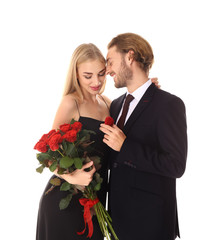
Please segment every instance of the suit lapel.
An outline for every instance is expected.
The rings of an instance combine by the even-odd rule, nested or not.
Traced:
[[[152,83],[146,91],[142,98],[141,98],[139,102],[130,116],[125,125],[123,130],[126,134],[128,132],[130,128],[133,124],[138,118],[141,114],[150,104],[152,100],[152,97],[156,89],[156,86],[153,84]]]
[[[113,116],[114,122],[116,122],[122,106],[123,102],[125,98],[126,94],[123,95],[117,99],[117,101],[112,112],[111,113],[112,118]]]

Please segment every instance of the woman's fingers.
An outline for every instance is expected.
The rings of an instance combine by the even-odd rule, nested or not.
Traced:
[[[87,163],[82,166],[82,170],[90,167],[93,165],[93,161],[91,161]]]
[[[96,170],[95,166],[93,164],[93,167],[89,172],[92,176]]]

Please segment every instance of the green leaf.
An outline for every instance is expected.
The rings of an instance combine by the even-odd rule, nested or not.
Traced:
[[[72,124],[76,122],[73,118],[72,118],[71,122],[69,123]]]
[[[65,152],[67,149],[67,143],[64,139],[62,143],[62,145]]]
[[[56,170],[57,166],[57,161],[54,161],[49,168],[51,172],[54,172]]]
[[[62,158],[61,157],[60,164],[61,167],[66,169],[73,165],[74,161],[75,160],[67,156],[66,156]]]
[[[70,155],[71,153],[74,149],[75,148],[74,144],[70,143],[67,143],[66,155]]]
[[[99,156],[93,156],[89,158],[94,162],[94,166],[95,165],[99,164],[101,160]]]
[[[50,183],[55,186],[60,186],[61,184],[61,180],[58,178],[54,178],[50,180]]]
[[[58,174],[60,175],[66,173],[66,169],[62,168],[59,167],[57,171]]]
[[[101,183],[97,183],[94,188],[95,191],[99,191],[101,187]]]
[[[63,191],[67,191],[71,189],[72,187],[72,185],[70,183],[66,182],[65,182],[61,185],[60,190]]]
[[[44,168],[46,167],[43,165],[41,165],[41,166],[36,169],[36,170],[38,173],[42,173]]]
[[[103,180],[100,176],[100,174],[96,172],[94,176],[97,183],[102,183],[103,181]]]
[[[92,134],[96,135],[96,133],[95,132],[91,130],[83,129],[82,132],[83,130],[83,134]]]
[[[83,162],[82,159],[78,158],[74,158],[74,164],[77,169],[81,169],[83,165],[82,162]]]
[[[44,162],[42,161],[49,160],[52,158],[48,153],[47,153],[37,153],[37,155],[36,156],[38,160],[42,163]]]
[[[72,194],[68,194],[65,198],[61,199],[60,204],[59,202],[59,206],[60,210],[62,210],[68,207],[69,204],[72,198]]]

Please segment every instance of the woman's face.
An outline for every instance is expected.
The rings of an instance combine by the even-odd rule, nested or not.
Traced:
[[[92,60],[79,64],[77,72],[79,83],[82,90],[83,94],[89,93],[94,95],[99,93],[102,87],[105,80],[106,74],[106,69],[105,64],[101,62],[98,60]]]

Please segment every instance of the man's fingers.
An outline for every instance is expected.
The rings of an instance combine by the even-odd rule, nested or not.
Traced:
[[[114,124],[112,128],[111,126],[101,123],[103,124],[100,124],[100,130],[104,132],[105,131],[113,131]]]

